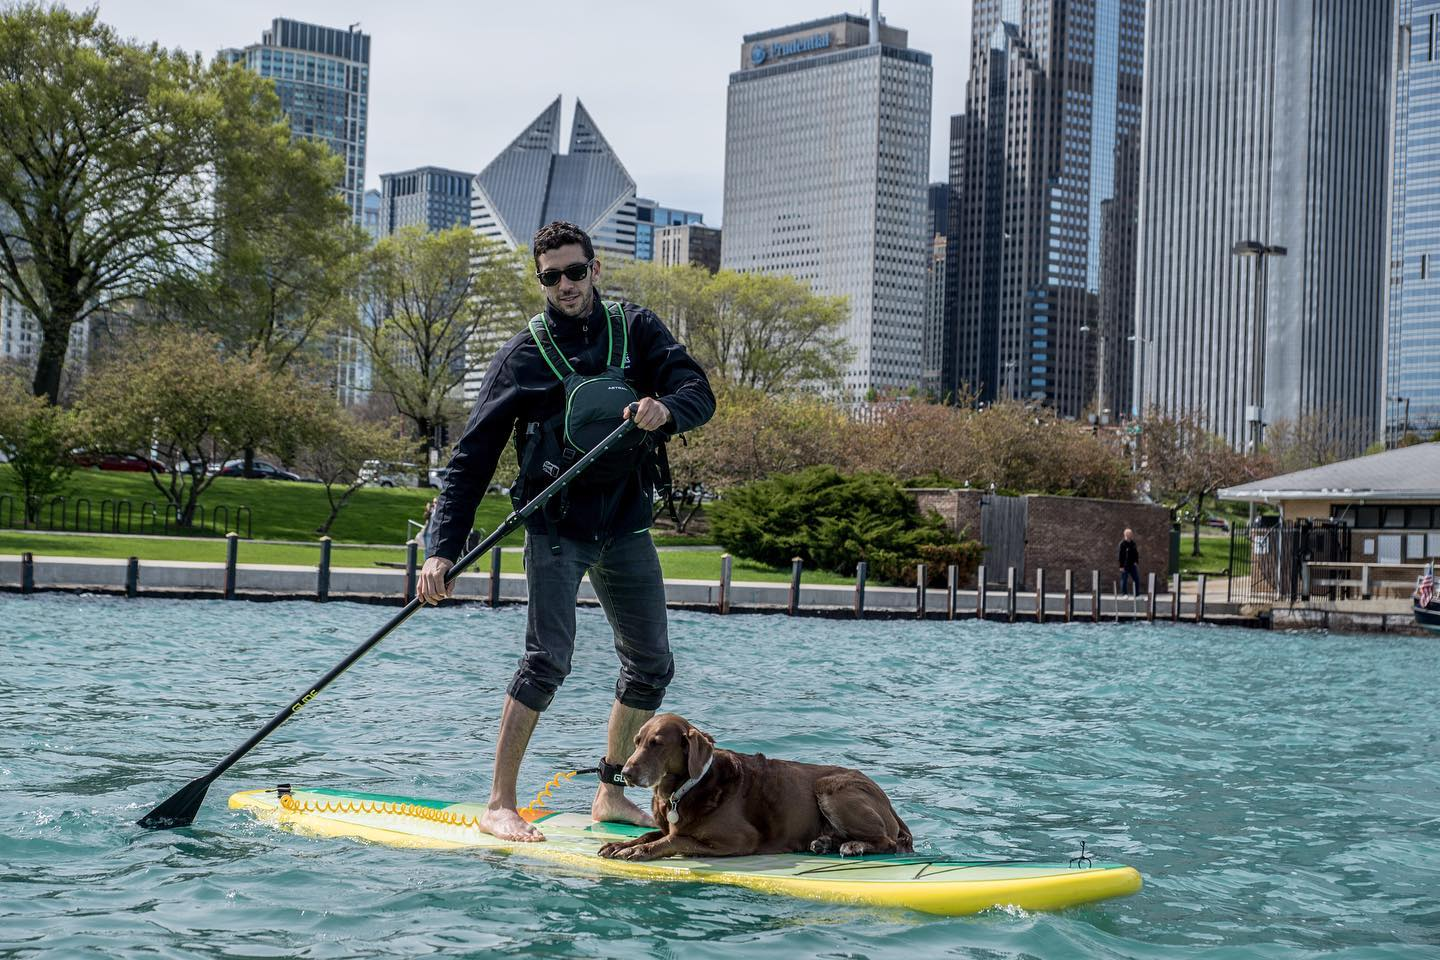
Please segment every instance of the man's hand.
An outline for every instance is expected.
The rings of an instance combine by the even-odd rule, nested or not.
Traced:
[[[434,605],[453,594],[453,583],[448,586],[445,582],[445,577],[453,565],[451,561],[440,557],[432,556],[425,561],[417,579],[417,596],[423,604]]]
[[[664,404],[654,398],[646,397],[639,401],[638,410],[635,416],[635,424],[638,428],[648,431],[652,431],[658,429],[671,421],[672,415]],[[629,404],[623,408],[622,415],[626,419],[630,418]]]

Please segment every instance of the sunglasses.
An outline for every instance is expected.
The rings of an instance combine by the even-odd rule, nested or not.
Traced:
[[[590,274],[593,261],[571,264],[563,269],[551,269],[539,272],[536,275],[540,283],[546,287],[552,287],[558,284],[562,276],[577,283],[583,280]]]

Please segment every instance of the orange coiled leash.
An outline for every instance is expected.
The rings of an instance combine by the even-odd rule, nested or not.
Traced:
[[[449,826],[479,829],[479,817],[411,803],[388,801],[297,799],[288,785],[281,785],[277,790],[279,805],[288,812],[301,813],[377,815],[408,817]],[[553,812],[544,805],[561,783],[583,773],[595,773],[595,769],[559,772],[548,781],[530,804],[517,810],[521,817],[530,822]]]

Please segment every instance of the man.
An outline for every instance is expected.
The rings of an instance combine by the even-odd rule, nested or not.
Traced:
[[[1138,547],[1134,541],[1133,529],[1126,528],[1123,533],[1123,538],[1119,546],[1119,565],[1122,572],[1120,589],[1122,593],[1127,592],[1127,584],[1132,595],[1137,595],[1139,587],[1139,572],[1138,568],[1139,556]]]
[[[622,368],[625,380],[641,398],[634,418],[637,428],[671,435],[700,426],[713,415],[715,401],[704,372],[652,312],[632,304],[605,306],[596,290],[602,272],[589,237],[575,224],[557,221],[542,228],[533,240],[536,273],[546,300],[545,313],[503,347],[491,363],[464,434],[457,446],[435,511],[433,544],[416,585],[419,598],[430,605],[449,595],[443,579],[457,559],[504,444],[514,435],[523,474],[517,481],[527,502],[559,472],[556,464],[532,455],[566,412],[566,388],[560,373],[568,365],[580,374],[599,374],[609,366]],[[565,494],[527,520],[525,550],[528,604],[525,652],[505,698],[497,744],[491,797],[480,827],[496,837],[519,841],[544,840],[543,835],[517,813],[516,780],[531,734],[570,669],[576,626],[576,598],[582,576],[587,573],[615,634],[621,669],[609,720],[606,764],[622,765],[632,751],[634,735],[659,706],[673,674],[663,580],[649,529],[652,518],[651,486],[642,449],[614,469],[612,458],[606,481],[587,481],[595,466],[580,475]],[[652,825],[650,816],[624,797],[623,786],[602,782],[592,805],[593,819]],[[614,427],[630,414],[627,404],[615,410]]]

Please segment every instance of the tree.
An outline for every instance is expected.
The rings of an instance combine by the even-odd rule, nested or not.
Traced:
[[[431,234],[413,226],[384,239],[370,253],[364,274],[363,293],[367,315],[356,321],[355,329],[370,354],[376,379],[403,416],[412,422],[421,446],[422,470],[428,467],[435,427],[456,416],[461,402],[455,393],[466,376],[481,364],[478,345],[521,326],[520,313],[540,310],[538,295],[527,280],[531,264],[524,250],[510,251],[462,226]],[[428,484],[428,473],[420,481]]]
[[[32,394],[17,376],[0,376],[0,450],[8,460],[21,489],[25,526],[38,523],[41,501],[63,492],[74,466],[71,451],[83,443],[83,430],[79,418],[73,413]]]
[[[1208,431],[1204,418],[1194,413],[1171,415],[1153,409],[1139,424],[1138,453],[1142,463],[1142,472],[1149,482],[1151,494],[1174,509],[1178,513],[1188,507],[1192,530],[1192,556],[1200,556],[1199,531],[1205,519],[1205,499],[1220,488],[1249,480],[1269,472],[1269,463],[1262,458],[1245,456],[1235,450],[1222,438]]]
[[[317,478],[324,486],[331,512],[315,532],[321,536],[327,535],[342,508],[365,482],[364,469],[367,461],[394,462],[404,461],[412,454],[413,444],[403,438],[399,424],[367,422],[358,419],[345,410],[327,393],[313,391],[303,402],[291,407],[303,424],[295,465]]]
[[[1375,431],[1363,421],[1356,418],[1349,419],[1320,412],[1309,412],[1293,420],[1279,419],[1265,431],[1264,452],[1269,455],[1277,472],[1288,473],[1324,465],[1354,456],[1362,451]]]
[[[214,134],[224,92],[237,71],[206,68],[195,58],[121,40],[111,28],[99,23],[93,10],[75,14],[62,7],[25,3],[0,11],[0,287],[36,319],[42,337],[32,390],[56,401],[72,325],[95,313],[142,294],[161,278],[198,262],[211,235],[213,164],[219,142]]]
[[[639,261],[619,266],[607,275],[609,285],[627,298],[656,310],[674,322],[691,353],[715,380],[763,392],[785,391],[812,385],[833,386],[853,353],[841,331],[850,314],[846,298],[815,295],[806,284],[791,277],[721,271],[713,275],[694,267],[669,268]]]
[[[287,369],[357,308],[351,298],[367,236],[352,222],[350,206],[336,187],[343,177],[344,163],[324,142],[294,137],[271,82],[239,66],[216,65],[221,106],[216,122],[215,207],[217,222],[211,254],[203,271],[175,275],[150,297],[169,319],[214,330],[232,350],[262,357],[273,370]]]
[[[224,355],[212,334],[168,328],[140,332],[131,349],[93,373],[84,386],[80,403],[90,420],[98,445],[118,450],[153,450],[170,467],[163,475],[151,468],[151,481],[169,504],[180,526],[190,526],[200,496],[212,483],[219,467],[248,447],[296,448],[303,420],[291,414],[291,400],[305,388],[291,375],[271,370],[259,357]]]

